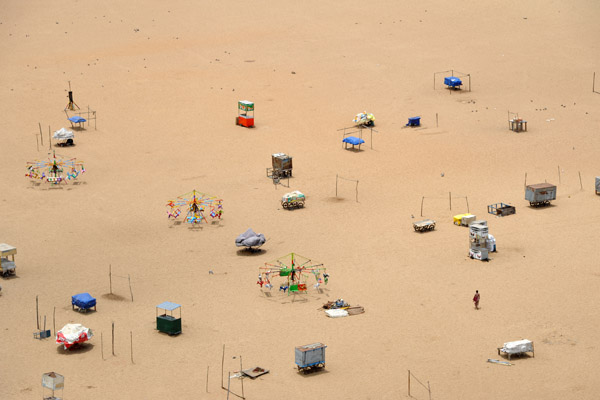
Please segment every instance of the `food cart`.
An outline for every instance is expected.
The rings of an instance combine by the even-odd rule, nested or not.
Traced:
[[[16,247],[4,243],[0,243],[0,274],[5,277],[7,277],[11,275],[15,275],[15,271],[16,267],[14,259],[14,255],[16,255],[17,251]],[[11,256],[11,259],[9,260],[8,256]]]
[[[312,368],[325,368],[325,350],[327,346],[321,343],[314,343],[309,345],[299,346],[295,348],[295,362],[299,371],[303,371],[305,373]]]
[[[254,103],[246,100],[241,100],[243,101],[238,101],[238,115],[236,118],[236,125],[242,126],[250,128],[254,127]]]
[[[272,178],[291,177],[293,168],[292,157],[283,153],[276,153],[272,155],[272,168],[267,168],[267,177]]]
[[[413,223],[413,227],[416,232],[421,232],[430,231],[434,230],[436,225],[436,221],[429,219],[428,219],[416,222]]]
[[[551,201],[556,199],[557,186],[547,183],[538,183],[540,184],[527,185],[525,192],[525,199],[529,201],[531,206],[536,207],[549,205]]]

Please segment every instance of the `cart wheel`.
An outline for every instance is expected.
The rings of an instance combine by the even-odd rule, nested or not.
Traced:
[[[304,207],[304,202],[299,202],[298,205],[300,207]]]

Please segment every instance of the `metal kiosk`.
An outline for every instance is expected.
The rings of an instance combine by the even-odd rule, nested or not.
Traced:
[[[156,329],[160,332],[166,333],[170,335],[176,335],[182,333],[181,322],[181,305],[167,301],[166,301],[156,306],[156,322],[157,326]],[[173,317],[173,311],[179,308],[179,318]],[[159,309],[164,311],[164,313],[159,315]],[[170,310],[170,315],[166,313]]]
[[[5,277],[15,274],[15,269],[16,267],[14,259],[14,255],[18,253],[16,247],[4,243],[0,243],[0,274]],[[8,256],[12,256],[10,261]]]
[[[249,101],[244,100],[242,101],[238,101],[238,115],[236,118],[236,125],[242,126],[250,128],[254,127],[254,103]]]

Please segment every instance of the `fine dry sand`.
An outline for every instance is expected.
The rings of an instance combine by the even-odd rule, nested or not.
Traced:
[[[0,399],[39,399],[41,374],[53,370],[66,376],[64,399],[225,399],[220,374],[222,345],[226,345],[224,372],[238,370],[240,354],[246,367],[261,365],[272,372],[256,380],[243,382],[247,399],[407,399],[407,369],[431,386],[433,399],[596,399],[600,392],[599,265],[600,196],[593,194],[594,177],[600,175],[600,94],[592,93],[592,72],[600,72],[600,3],[593,0],[566,2],[520,1],[497,2],[389,1],[374,2],[272,1],[79,2],[3,1],[0,22],[0,241],[18,246],[17,278],[0,281]],[[40,122],[45,134],[68,124],[63,113],[69,80],[78,106],[98,110],[97,128],[76,132],[76,146],[56,152],[86,162],[80,185],[34,186],[24,177],[26,162],[47,156],[47,137],[38,152],[35,137]],[[324,263],[332,277],[326,289],[301,296],[265,295],[255,283],[259,265],[293,251]],[[225,208],[222,223],[195,229],[167,220],[165,202],[193,189],[223,197]],[[74,321],[92,328],[96,335],[81,351],[65,352],[52,340],[34,341],[36,294],[50,327],[55,306],[57,328]],[[466,212],[466,195],[471,212],[488,221],[500,249],[488,264],[468,259],[468,229],[452,225],[452,215]],[[359,153],[343,150],[339,129],[350,125],[354,114],[364,110],[375,113],[378,131]],[[294,367],[294,346],[320,341],[328,345],[326,371],[302,376]],[[167,300],[183,304],[183,334],[173,338],[155,331],[155,305]],[[504,342],[524,338],[535,341],[535,358],[520,357],[509,367],[486,363]],[[523,198],[525,172],[529,183],[550,182],[558,185],[558,197],[551,207],[533,210]],[[473,91],[457,93],[433,89],[433,72],[453,69],[472,74]],[[264,174],[275,151],[294,156],[294,175],[288,188],[274,185]],[[365,315],[329,320],[318,307],[338,297],[365,307]],[[262,252],[250,255],[236,250],[234,238],[250,226],[270,238]],[[256,129],[234,126],[237,99],[256,102]],[[86,291],[98,298],[98,312],[85,315],[71,311],[70,295]],[[307,194],[307,207],[291,212],[281,209],[279,196],[296,188]],[[412,230],[424,196],[424,217],[438,220],[436,231],[418,235]],[[507,130],[507,110],[517,112],[530,123],[528,133],[516,134]],[[516,215],[498,219],[486,213],[487,204],[509,202],[517,207]],[[127,278],[113,278],[114,298],[107,298],[109,263],[115,275],[131,278],[134,302],[130,302]],[[335,174],[359,181],[357,203],[352,182],[342,182],[335,198]],[[423,129],[402,129],[408,117],[421,115]],[[475,312],[471,300],[476,288],[482,293],[481,310]],[[413,381],[413,397],[426,400],[427,392]],[[111,322],[115,322],[115,357],[110,350]],[[130,360],[130,331],[133,335],[134,365]],[[233,390],[241,391],[239,380],[232,380]]]

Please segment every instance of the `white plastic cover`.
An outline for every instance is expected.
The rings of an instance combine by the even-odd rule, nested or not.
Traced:
[[[326,315],[332,318],[336,318],[345,317],[349,315],[347,311],[343,309],[331,309],[325,311]]]
[[[526,339],[522,340],[504,343],[502,350],[503,352],[512,354],[519,353],[529,352],[533,351],[533,343]]]
[[[299,191],[298,192],[297,190],[292,192],[284,194],[281,200],[285,202],[289,201],[305,200],[305,195]]]
[[[63,128],[54,132],[53,137],[55,139],[70,139],[74,138],[74,134],[73,132],[68,130],[63,127]]]

